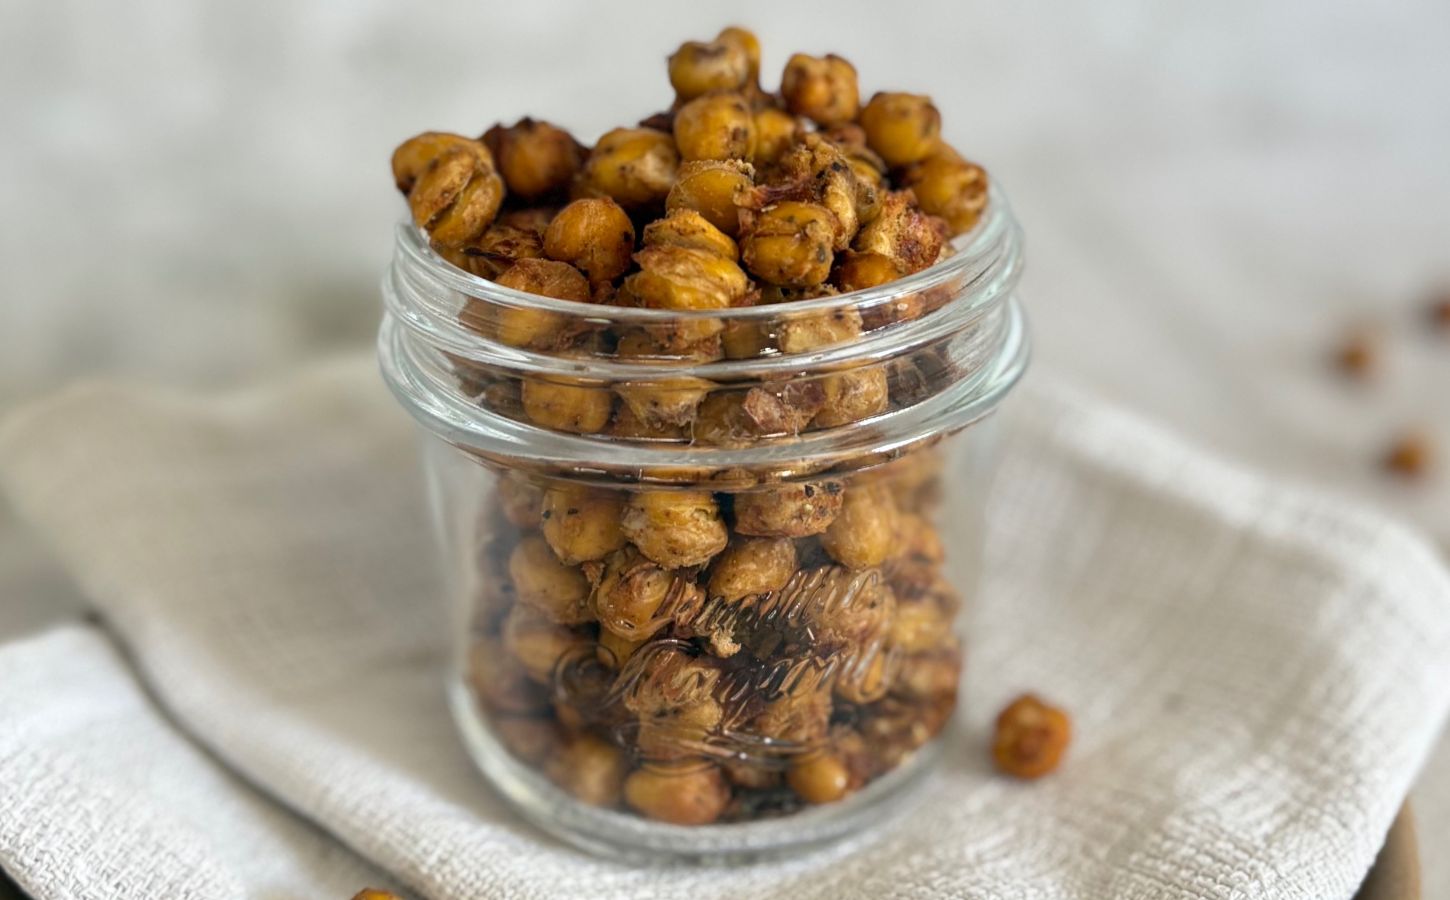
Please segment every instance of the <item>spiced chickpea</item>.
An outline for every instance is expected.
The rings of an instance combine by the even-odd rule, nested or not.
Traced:
[[[796,570],[796,553],[793,541],[785,538],[744,538],[734,541],[716,560],[711,571],[707,591],[709,596],[730,600],[738,600],[748,596],[767,594],[782,589]]]
[[[641,270],[628,277],[625,282],[632,293],[644,306],[657,309],[704,310],[728,308],[737,300],[745,296],[750,281],[733,260],[711,252],[690,247],[664,245],[644,248],[635,255]]]
[[[426,231],[434,242],[448,248],[461,249],[477,239],[494,220],[502,203],[505,191],[503,179],[496,172],[493,158],[484,144],[458,135],[426,131],[397,147],[392,160],[395,183],[407,197],[415,224]]]
[[[891,167],[903,167],[923,160],[937,148],[940,138],[941,116],[929,97],[909,93],[881,92],[873,96],[860,113],[858,122],[866,134],[868,145]]]
[[[718,766],[701,760],[684,760],[671,763],[652,763],[634,771],[625,779],[624,796],[629,806],[649,818],[679,825],[703,825],[716,821],[725,810],[730,800],[730,789]]]
[[[505,620],[502,636],[504,646],[519,663],[530,678],[548,684],[560,662],[577,654],[586,654],[591,650],[588,638],[563,625],[558,624],[530,605],[521,603],[512,608]]]
[[[808,134],[783,157],[771,183],[757,190],[759,196],[815,202],[834,215],[836,227],[832,248],[837,251],[846,249],[863,223],[873,220],[880,208],[881,199],[874,182],[860,179],[838,146],[820,135]]]
[[[857,485],[846,490],[840,512],[822,535],[821,544],[833,559],[851,568],[861,569],[880,565],[893,555],[896,545],[899,523],[896,505],[888,489],[881,485]]]
[[[608,556],[593,595],[595,611],[603,630],[628,641],[635,642],[647,639],[667,623],[668,605],[678,601],[689,589],[683,579],[645,557],[635,547],[628,546]]]
[[[748,62],[747,79],[747,85],[753,85],[758,79],[761,55],[761,49],[758,37],[752,32],[747,29],[737,26],[727,26],[721,30],[715,40],[724,43],[732,43],[742,48]]]
[[[509,345],[534,349],[558,349],[570,343],[578,334],[565,315],[524,305],[502,306],[490,310],[479,301],[468,304],[459,319],[471,328],[486,333],[494,332],[499,340]],[[579,302],[588,302],[590,298],[589,283],[578,270],[565,263],[551,260],[526,258],[516,261],[496,279],[498,284],[526,293]],[[493,322],[487,321],[491,313]]]
[[[847,60],[833,54],[820,58],[800,53],[790,56],[782,76],[781,93],[789,110],[794,114],[804,116],[823,126],[838,125],[855,119],[860,108],[860,101],[856,70]]]
[[[635,237],[634,227],[627,213],[612,199],[605,197],[576,199],[561,210],[546,227],[541,248],[552,259],[571,264],[584,272],[592,283],[608,282],[625,273],[630,267]]]
[[[939,222],[921,211],[913,202],[909,191],[888,192],[883,199],[879,214],[859,231],[853,243],[854,250],[879,254],[891,260],[905,274],[913,273],[932,265],[939,257],[944,242]]]
[[[833,428],[857,422],[885,412],[889,405],[889,382],[886,370],[878,365],[868,365],[847,371],[821,376],[820,383],[824,396],[820,410],[811,421],[815,428]]]
[[[613,393],[606,388],[529,378],[525,378],[522,383],[521,400],[524,413],[531,422],[547,429],[573,433],[590,434],[602,431],[610,422],[613,404]]]
[[[723,718],[723,709],[715,696],[720,680],[720,671],[713,663],[678,650],[667,648],[649,657],[644,666],[635,669],[636,677],[625,694],[624,706],[638,716],[635,746],[645,759],[660,760],[682,759],[700,753],[709,737],[717,730]]]
[[[851,779],[849,771],[842,759],[831,753],[819,752],[793,763],[786,777],[788,785],[803,799],[812,804],[820,804],[838,801],[849,793]]]
[[[484,277],[496,278],[521,259],[538,259],[544,257],[543,241],[537,233],[531,229],[495,222],[484,233],[478,240],[463,252],[471,261],[466,270]]]
[[[742,257],[748,269],[758,277],[772,284],[790,287],[806,287],[822,284],[830,274],[839,222],[829,210],[819,204],[787,201],[770,206],[751,217],[751,221],[743,230],[741,245]]]
[[[599,636],[596,656],[600,663],[609,668],[616,671],[624,666],[637,650],[644,645],[645,640],[633,640],[623,637],[608,629],[602,629]]]
[[[685,376],[681,377],[661,377],[616,383],[615,392],[638,421],[648,427],[669,427],[684,428],[694,420],[697,408],[713,386],[711,382],[698,378]],[[638,332],[633,332],[620,341],[615,357],[622,360],[638,359],[649,360],[656,351],[653,341]],[[635,343],[643,343],[645,347],[636,347]]]
[[[1018,778],[1033,779],[1046,775],[1057,767],[1071,739],[1071,720],[1064,711],[1046,703],[1034,695],[1027,694],[1017,698],[1000,713],[996,725],[993,748],[993,758],[999,770]]]
[[[798,748],[808,748],[818,745],[827,735],[832,708],[831,694],[828,687],[803,678],[767,704],[764,711],[751,723],[752,730],[764,737]]]
[[[603,807],[617,806],[622,798],[622,790],[628,767],[626,758],[619,748],[600,737],[586,733],[570,736],[548,762],[544,770],[549,777],[580,800],[591,805]]]
[[[939,648],[944,635],[951,635],[951,627],[944,610],[937,604],[928,600],[920,600],[908,603],[898,603],[891,629],[890,642],[892,646],[907,654],[925,653]]]
[[[698,445],[725,448],[747,446],[760,436],[754,422],[744,410],[744,396],[738,391],[717,391],[706,397],[700,405],[691,427],[691,440]]]
[[[734,241],[699,212],[692,209],[678,208],[671,211],[668,215],[649,224],[644,230],[644,242],[646,246],[679,246],[700,250],[734,261],[738,256],[738,249]]]
[[[593,148],[585,162],[576,186],[583,196],[609,196],[627,209],[663,201],[673,183],[679,158],[673,139],[669,134],[649,128],[619,128],[606,133]]]
[[[544,496],[541,515],[543,536],[561,562],[569,566],[592,560],[597,560],[622,547],[626,542],[619,523],[624,504],[624,497],[620,492],[571,485],[549,489]]]
[[[953,236],[968,232],[977,222],[988,201],[988,179],[984,170],[979,166],[964,160],[943,144],[936,152],[906,169],[901,176],[901,186],[911,189],[923,211],[947,221]]]
[[[746,160],[752,157],[755,147],[754,115],[749,104],[740,93],[710,93],[686,102],[676,113],[673,122],[673,134],[681,160],[739,159]]]
[[[547,122],[525,117],[512,126],[494,125],[481,138],[492,152],[510,194],[529,200],[566,190],[580,166],[583,154],[581,147],[567,131]]]
[[[790,483],[738,494],[734,498],[735,531],[743,535],[766,537],[804,537],[824,532],[841,510],[844,491],[840,481],[827,480],[818,482]]]
[[[623,531],[646,557],[667,568],[679,568],[704,564],[723,550],[728,540],[728,533],[716,502],[708,492],[694,491],[640,491],[631,497],[622,519]]]
[[[757,322],[731,320],[726,323],[720,335],[721,346],[724,356],[729,359],[753,359],[761,356],[776,346],[769,327]]]
[[[694,210],[727,236],[733,237],[739,233],[739,211],[749,197],[754,184],[754,169],[750,164],[734,159],[700,159],[686,162],[679,167],[677,179],[666,197],[666,210],[672,213],[682,209]]]
[[[516,546],[510,557],[508,568],[520,601],[532,607],[558,624],[572,625],[590,621],[595,617],[588,601],[590,591],[588,582],[578,569],[561,561],[543,538],[536,535],[528,535]]]
[[[533,231],[542,237],[547,227],[559,211],[558,207],[550,205],[544,205],[511,209],[503,211],[498,216],[497,223],[509,226]]]
[[[683,44],[668,60],[669,79],[679,101],[685,102],[713,91],[738,91],[747,87],[752,77],[752,47],[736,33],[728,37],[722,31],[722,37],[710,42],[689,41]],[[758,69],[758,44],[754,49],[756,53],[754,68]]]
[[[802,134],[802,121],[783,109],[772,106],[762,106],[754,112],[754,124],[756,135],[755,151],[751,162],[760,167],[768,167],[778,162]]]
[[[862,332],[862,321],[860,313],[852,307],[840,307],[822,312],[797,315],[781,323],[778,329],[778,345],[783,353],[802,353],[847,342],[860,336]]]
[[[610,436],[627,440],[650,441],[683,441],[688,439],[688,432],[684,426],[646,422],[635,415],[628,403],[621,403],[616,406],[610,423],[604,433]]]

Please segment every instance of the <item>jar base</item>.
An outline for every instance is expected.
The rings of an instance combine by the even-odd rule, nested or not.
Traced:
[[[732,865],[763,861],[813,851],[854,837],[861,838],[909,809],[938,760],[947,735],[941,735],[915,752],[913,756],[848,799],[770,820],[702,826],[670,825],[582,803],[512,755],[482,721],[473,695],[459,678],[449,684],[449,704],[470,756],[503,798],[531,824],[574,847],[611,860],[643,864]]]

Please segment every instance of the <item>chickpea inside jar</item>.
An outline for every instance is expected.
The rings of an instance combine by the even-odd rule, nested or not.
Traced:
[[[560,124],[534,118],[491,125],[478,138],[432,131],[405,141],[393,156],[394,181],[410,210],[384,290],[387,311],[378,343],[385,380],[425,432],[423,458],[454,611],[449,696],[466,745],[487,779],[531,821],[583,848],[633,859],[739,860],[790,852],[880,825],[930,773],[963,695],[961,612],[976,586],[983,488],[992,463],[993,412],[1024,370],[1028,345],[1016,294],[1021,236],[997,187],[944,138],[943,116],[924,93],[860,91],[856,68],[838,54],[792,54],[775,91],[761,85],[760,44],[748,30],[730,27],[709,40],[684,42],[667,60],[674,104],[583,143]]]

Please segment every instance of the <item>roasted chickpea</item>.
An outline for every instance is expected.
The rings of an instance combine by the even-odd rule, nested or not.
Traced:
[[[588,602],[590,587],[583,574],[576,568],[560,561],[545,540],[535,535],[529,535],[521,541],[510,556],[508,568],[520,601],[534,608],[555,622],[566,625],[580,624],[591,620],[595,617]]]
[[[542,238],[546,229],[559,210],[554,206],[532,206],[522,208],[512,209],[501,212],[497,220],[500,224],[533,231]]]
[[[354,895],[350,900],[404,900],[399,895],[386,891],[378,889],[367,888]]]
[[[914,273],[931,265],[939,258],[943,243],[943,236],[936,223],[913,204],[911,193],[904,192],[889,192],[883,200],[880,213],[857,234],[853,246],[858,252],[874,252],[891,259],[904,274]]]
[[[988,201],[988,177],[981,167],[962,159],[943,145],[940,149],[921,161],[909,167],[902,174],[901,185],[912,190],[922,210],[947,222],[953,235],[959,235],[971,230],[978,220]]]
[[[757,433],[764,435],[793,435],[801,433],[823,408],[828,397],[819,379],[803,379],[768,383],[750,389],[745,396],[742,408]]]
[[[718,391],[705,398],[698,409],[692,426],[691,437],[694,444],[725,448],[747,446],[761,435],[744,409],[744,396],[738,391]]]
[[[530,529],[538,527],[541,522],[541,514],[543,499],[543,490],[517,474],[505,473],[499,477],[496,488],[500,504],[509,522],[520,529]]]
[[[720,669],[706,658],[697,658],[678,649],[665,648],[649,657],[645,665],[631,667],[635,677],[624,694],[624,706],[638,716],[637,748],[645,758],[658,760],[682,758],[698,754],[723,720],[723,709],[715,696],[720,680]]]
[[[537,349],[559,349],[569,344],[578,335],[578,328],[564,315],[523,305],[490,308],[481,301],[472,301],[466,305],[459,319],[467,326],[482,333],[494,332],[499,340],[509,345]],[[590,299],[589,283],[578,271],[568,264],[551,260],[526,258],[516,261],[496,279],[498,284],[523,292],[559,299],[586,302]],[[493,323],[487,320],[492,313]]]
[[[801,798],[812,804],[820,804],[838,801],[849,793],[851,778],[847,767],[840,758],[832,754],[823,752],[809,755],[793,764],[787,774],[787,783]]]
[[[802,611],[820,647],[835,647],[837,652],[852,654],[857,661],[886,643],[897,605],[894,593],[876,573],[853,570],[837,566],[825,566],[813,573],[810,581],[820,601],[805,606]]]
[[[693,310],[726,309],[745,296],[750,281],[732,259],[707,251],[686,246],[648,246],[634,255],[641,269],[625,281],[632,294],[645,306],[660,309]]]
[[[832,54],[819,58],[797,53],[789,59],[782,76],[781,93],[789,110],[796,115],[805,116],[824,126],[838,125],[855,119],[860,108],[860,101],[856,70],[848,61]]]
[[[580,198],[561,209],[545,230],[542,243],[543,251],[552,259],[568,263],[584,271],[592,283],[608,282],[629,270],[634,247],[635,231],[629,216],[613,199],[605,198]]]
[[[833,559],[851,568],[861,569],[880,565],[894,554],[899,525],[897,509],[891,494],[881,485],[859,485],[846,491],[840,512],[822,535],[821,544]]]
[[[992,755],[999,770],[1018,778],[1033,779],[1041,777],[1056,769],[1071,739],[1071,720],[1064,711],[1048,704],[1030,693],[1017,698],[998,715]]]
[[[689,425],[695,418],[697,409],[713,386],[708,380],[691,377],[661,377],[647,380],[618,382],[614,389],[637,420],[648,427],[671,427],[682,428]],[[617,356],[623,360],[631,357],[617,352]]]
[[[683,426],[647,423],[636,416],[628,403],[617,405],[610,424],[604,433],[611,436],[629,440],[652,441],[682,441],[688,439],[688,433]]]
[[[821,407],[810,423],[817,428],[833,428],[857,422],[885,412],[890,404],[889,383],[886,370],[880,366],[870,365],[842,372],[822,376],[819,380],[824,397]]]
[[[736,320],[727,321],[720,335],[721,345],[724,356],[729,359],[754,359],[763,355],[769,350],[775,348],[774,339],[768,326],[759,322]]]
[[[492,156],[483,144],[458,135],[427,131],[403,143],[395,151],[392,162],[396,185],[407,195],[415,224],[426,231],[434,242],[446,248],[460,249],[475,241],[494,220],[504,197],[504,182],[496,172]]]
[[[835,694],[850,703],[861,704],[875,703],[887,694],[895,674],[892,664],[893,655],[889,655],[883,646],[874,646],[865,649],[865,657],[851,660],[849,664],[843,666],[834,684]]]
[[[732,785],[749,790],[764,790],[778,787],[782,781],[783,773],[777,766],[748,760],[729,760],[721,763],[721,767],[727,779]]]
[[[600,432],[610,423],[614,396],[610,389],[527,378],[522,383],[521,400],[524,413],[531,422],[547,429],[574,433],[589,434]]]
[[[499,640],[485,637],[471,647],[468,657],[469,683],[480,699],[490,708],[501,712],[525,714],[534,713],[547,708],[548,695],[532,681],[516,656],[510,654]]]
[[[728,533],[716,502],[708,492],[692,491],[641,491],[630,499],[622,520],[624,532],[645,556],[662,566],[673,569],[704,564],[724,549],[728,539]]]
[[[860,336],[862,332],[862,320],[860,315],[853,307],[840,307],[822,312],[797,315],[781,323],[778,329],[778,342],[781,352],[791,354],[802,353],[847,342]]]
[[[672,211],[664,218],[656,220],[644,228],[644,243],[648,246],[678,246],[701,250],[734,261],[738,255],[736,243],[700,213],[691,209],[679,208]]]
[[[765,106],[755,111],[754,122],[756,137],[755,153],[751,161],[758,166],[768,166],[778,162],[796,141],[801,132],[801,121],[784,110],[771,106]]]
[[[565,190],[580,167],[583,153],[581,147],[567,131],[549,123],[525,117],[512,126],[495,125],[486,132],[482,139],[492,152],[510,193],[529,200]]]
[[[697,590],[691,582],[645,558],[635,547],[626,547],[608,557],[594,592],[594,606],[602,627],[617,636],[630,641],[644,641],[664,626],[677,608],[687,605],[693,600]]]
[[[764,489],[737,494],[734,499],[735,530],[742,535],[766,537],[804,537],[825,531],[841,510],[844,490],[839,481],[827,480],[818,482],[782,484]]]
[[[649,128],[622,128],[612,130],[601,137],[586,160],[578,187],[584,196],[608,196],[627,208],[642,206],[662,201],[673,183],[679,160],[673,139],[669,134]]]
[[[874,287],[894,281],[901,277],[902,273],[891,258],[881,253],[849,251],[838,256],[836,268],[832,275],[832,281],[836,287],[843,291],[855,291]]]
[[[924,566],[940,565],[945,560],[945,550],[939,533],[929,520],[919,514],[903,513],[899,521],[899,532],[901,536],[898,548],[905,561]],[[893,483],[893,489],[899,486]]]
[[[732,543],[715,561],[708,584],[709,597],[730,600],[738,600],[748,596],[771,593],[784,587],[796,570],[796,553],[794,543],[787,538],[743,538]]]
[[[558,624],[528,604],[519,604],[512,609],[504,622],[503,645],[521,665],[530,678],[543,683],[552,681],[554,672],[562,660],[591,652],[591,641],[566,626]]]
[[[638,649],[644,645],[645,640],[633,640],[619,636],[613,631],[606,629],[602,629],[598,639],[597,658],[600,663],[613,670],[617,670],[623,667]]]
[[[766,704],[765,710],[752,721],[752,729],[762,736],[784,744],[802,748],[812,747],[821,743],[827,734],[832,708],[831,694],[827,687],[807,679],[803,679]]]
[[[827,209],[835,218],[836,229],[832,246],[834,250],[846,250],[862,224],[874,218],[879,212],[881,201],[874,182],[860,179],[837,145],[818,135],[806,135],[801,142],[789,151],[781,160],[772,183],[756,191],[757,196],[811,201]]]
[[[519,715],[496,716],[491,723],[505,746],[514,756],[527,762],[538,763],[552,756],[561,743],[562,736],[555,722],[548,718]]]
[[[731,238],[739,233],[739,212],[741,205],[747,201],[754,186],[753,168],[747,163],[732,159],[710,159],[685,162],[680,166],[677,179],[666,197],[666,209],[671,212],[683,209],[696,211],[712,225]]]
[[[582,801],[591,805],[605,807],[617,806],[622,798],[622,790],[628,767],[625,755],[614,745],[594,735],[580,734],[570,737],[548,763],[544,769],[548,777]]]
[[[893,619],[890,635],[891,646],[907,654],[927,653],[941,648],[942,640],[952,634],[951,625],[943,609],[929,599],[907,603],[898,603],[896,613]]]
[[[544,496],[541,518],[543,535],[559,560],[566,565],[576,565],[585,561],[601,559],[608,554],[623,547],[626,542],[619,524],[624,505],[623,495],[617,492],[572,485],[550,489]]]
[[[938,638],[938,650],[904,657],[891,690],[894,695],[921,701],[951,700],[958,691],[961,673],[961,658],[955,635],[948,632]]]
[[[716,821],[728,806],[731,791],[718,766],[699,760],[684,760],[671,763],[652,763],[631,773],[625,781],[624,790],[625,799],[629,806],[649,818],[679,825],[703,825]]]
[[[539,235],[531,229],[494,222],[474,244],[462,251],[469,261],[463,268],[480,276],[495,279],[518,261],[524,259],[538,259],[544,256],[543,244]]]
[[[748,102],[739,93],[710,93],[686,102],[676,113],[673,122],[673,135],[682,160],[736,159],[747,160],[753,155],[755,146],[754,116]]]
[[[758,38],[752,31],[736,26],[727,26],[717,35],[716,41],[724,43],[733,43],[742,48],[748,61],[748,83],[753,84],[758,79],[760,64],[761,50]]]
[[[840,223],[828,209],[818,204],[788,201],[770,206],[754,216],[744,231],[741,244],[742,256],[747,268],[758,277],[773,284],[792,287],[805,287],[822,284],[829,276],[833,259],[833,249]]]
[[[679,101],[684,102],[714,91],[738,91],[747,87],[752,77],[751,46],[736,33],[728,37],[722,31],[722,38],[707,43],[691,41],[683,44],[668,60],[669,79]],[[754,66],[758,69],[758,54]]]
[[[929,97],[906,93],[879,92],[860,110],[859,123],[866,134],[868,145],[891,167],[903,167],[923,160],[937,148],[940,138],[941,116]]]

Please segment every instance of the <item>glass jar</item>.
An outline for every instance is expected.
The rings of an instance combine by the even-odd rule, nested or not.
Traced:
[[[981,221],[932,267],[883,287],[702,313],[577,303],[519,293],[445,262],[412,225],[399,226],[379,343],[384,378],[424,432],[423,458],[453,615],[448,689],[468,751],[497,789],[530,820],[579,847],[628,859],[739,860],[816,845],[879,823],[927,773],[956,705],[962,657],[959,613],[977,580],[982,489],[991,464],[992,412],[1025,368],[1028,341],[1014,293],[1021,266],[1019,229],[996,190]]]

